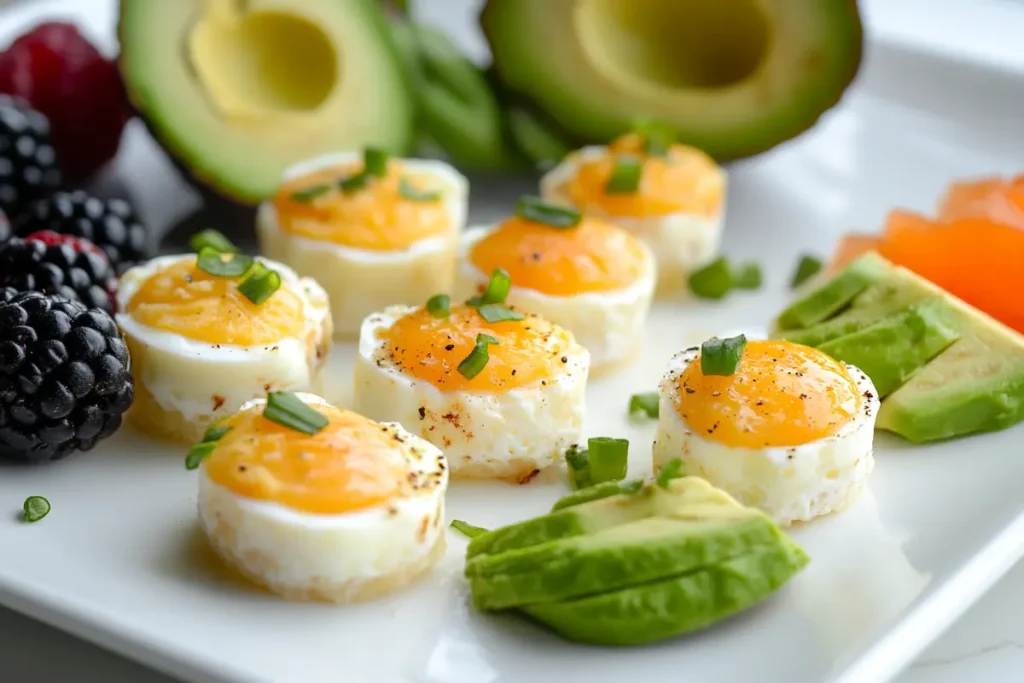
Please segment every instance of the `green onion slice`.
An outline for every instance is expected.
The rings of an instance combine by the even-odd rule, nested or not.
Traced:
[[[196,470],[204,460],[211,455],[216,445],[215,441],[204,441],[203,442],[193,445],[186,456],[185,465],[187,470]]]
[[[723,339],[713,338],[703,343],[701,347],[701,370],[704,375],[730,376],[735,372],[740,362],[742,354],[747,342],[745,335],[739,335],[735,337]]]
[[[791,280],[791,288],[796,288],[818,273],[822,269],[823,265],[821,261],[817,258],[809,255],[802,255],[798,263]]]
[[[722,256],[691,274],[688,279],[689,288],[695,296],[708,299],[721,299],[730,291],[735,284],[731,267],[726,257]]]
[[[460,374],[467,379],[472,379],[480,373],[486,366],[489,360],[488,346],[492,344],[499,344],[498,340],[492,336],[485,334],[478,334],[476,340],[475,347],[467,357],[458,365],[457,369]]]
[[[756,263],[748,263],[740,267],[733,275],[734,283],[735,287],[743,289],[755,290],[761,288],[763,281],[763,276],[761,266]]]
[[[500,304],[504,302],[510,292],[511,286],[511,279],[508,273],[505,269],[498,267],[492,272],[487,286],[483,294],[473,297],[466,301],[466,305],[477,307],[489,304]]]
[[[606,194],[635,194],[639,188],[642,176],[643,166],[642,160],[635,156],[629,155],[622,155],[617,158],[616,163],[605,187]]]
[[[281,286],[281,277],[276,271],[269,269],[261,263],[256,262],[247,277],[238,284],[238,291],[253,303],[259,305],[269,299]]]
[[[559,499],[552,507],[551,512],[620,494],[636,494],[643,489],[644,481],[639,479],[632,479],[620,481],[606,482],[592,486],[585,487]]]
[[[441,191],[437,190],[421,189],[417,188],[409,179],[403,177],[399,179],[398,190],[401,197],[412,201],[421,202],[431,202],[439,200],[442,196]]]
[[[437,294],[428,299],[425,306],[429,314],[436,318],[447,318],[450,314],[450,297],[446,294]]]
[[[599,484],[605,482],[622,480],[627,473],[629,443],[627,439],[604,437],[595,437],[588,440],[588,454],[590,477],[592,484]]]
[[[524,319],[524,315],[518,311],[508,308],[501,304],[483,304],[478,309],[480,315],[489,323],[495,323],[505,321],[519,321]]]
[[[666,156],[676,137],[676,132],[672,127],[664,123],[647,118],[642,118],[634,121],[633,130],[644,139],[644,152],[650,156]]]
[[[51,505],[47,499],[41,496],[30,496],[24,502],[23,507],[24,519],[26,522],[33,523],[41,520],[48,515],[51,509]]]
[[[574,444],[568,448],[565,454],[565,459],[571,487],[575,490],[583,489],[591,486],[590,472],[589,467],[589,455],[587,449],[578,446]]]
[[[314,435],[327,426],[329,422],[328,418],[305,403],[293,393],[285,392],[270,392],[263,411],[263,418],[307,435]]]
[[[295,201],[302,202],[310,202],[320,196],[329,192],[331,188],[330,185],[324,184],[316,185],[296,191],[291,194],[291,198]]]
[[[629,415],[643,414],[648,418],[654,419],[659,417],[659,394],[655,391],[631,395],[629,402]]]
[[[461,533],[466,537],[471,539],[484,534],[489,533],[488,529],[470,524],[464,521],[455,519],[457,520],[451,520],[450,527]]]
[[[685,476],[683,469],[682,462],[678,457],[665,463],[660,470],[656,478],[657,483],[661,488],[666,488],[671,480]]]
[[[215,442],[219,440],[232,429],[230,426],[222,426],[214,424],[207,429],[202,440],[204,443]]]
[[[342,179],[338,182],[338,186],[343,192],[348,193],[362,189],[368,184],[369,176],[365,173],[357,173]]]
[[[235,253],[239,252],[239,248],[232,243],[228,238],[218,231],[213,229],[205,229],[193,235],[190,239],[190,248],[197,253],[201,252],[205,248],[213,249],[221,253]]]
[[[203,247],[197,257],[197,265],[198,269],[211,275],[219,277],[238,277],[247,273],[255,262],[251,257],[240,254],[232,254],[225,260],[221,252],[211,247]]]
[[[373,176],[381,178],[387,176],[387,167],[389,156],[388,152],[379,148],[367,147],[364,151],[364,173]]]
[[[531,196],[524,196],[519,199],[516,210],[516,215],[522,219],[560,229],[564,229],[576,227],[582,219],[582,213],[573,208],[545,203],[539,198]]]

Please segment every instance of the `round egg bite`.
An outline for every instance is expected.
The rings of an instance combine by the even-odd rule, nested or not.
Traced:
[[[573,228],[556,227],[516,215],[490,228],[479,227],[468,230],[463,237],[455,292],[467,297],[484,291],[494,270],[501,267],[510,275],[512,286],[506,301],[520,309],[532,312],[571,331],[578,342],[591,353],[591,376],[621,368],[636,356],[643,345],[644,328],[654,291],[656,276],[655,260],[648,247],[625,230],[596,218],[582,217]]]
[[[565,449],[580,440],[585,407],[585,388],[589,366],[589,352],[577,343],[570,332],[535,315],[525,313],[522,319],[487,322],[476,307],[458,304],[446,312],[420,307],[390,307],[367,318],[362,327],[354,373],[356,410],[374,419],[397,421],[445,451],[454,478],[494,478],[524,482],[560,459]]]
[[[540,179],[543,200],[573,206],[589,214],[606,219],[631,232],[649,245],[657,260],[658,288],[659,292],[673,292],[685,288],[688,274],[711,261],[718,252],[725,211],[726,173],[712,159],[698,149],[674,143],[659,153],[652,153],[643,135],[632,133],[619,138],[607,146],[588,146],[569,155]],[[627,163],[639,165],[639,182],[632,188],[627,173],[619,169]]]
[[[261,253],[292,266],[297,272],[315,279],[329,294],[335,334],[341,338],[356,336],[364,317],[389,305],[418,303],[426,292],[450,290],[455,264],[458,234],[464,228],[468,199],[468,181],[451,166],[439,160],[387,159],[383,177],[365,174],[364,154],[344,153],[318,157],[289,169],[275,197],[259,206],[256,231]]]
[[[253,302],[237,289],[244,276],[228,277],[215,276],[198,268],[196,254],[159,257],[127,271],[120,280],[116,320],[129,347],[137,397],[127,418],[146,434],[187,442],[198,440],[213,421],[237,410],[243,403],[272,391],[315,390],[330,347],[331,319],[327,295],[315,281],[300,277],[286,266],[260,257],[255,260],[279,274],[281,287],[259,305]]]
[[[659,387],[659,425],[653,449],[654,467],[658,468],[674,458],[682,458],[685,473],[702,477],[746,504],[760,508],[783,524],[804,521],[845,508],[861,493],[874,466],[872,447],[875,420],[880,403],[870,379],[856,367],[837,361],[816,349],[784,341],[748,341],[736,372],[727,376],[703,374],[699,348],[687,349],[673,357]]]
[[[201,527],[216,553],[254,582],[289,599],[342,603],[371,599],[399,589],[423,575],[444,554],[444,496],[448,479],[446,460],[440,450],[394,423],[378,423],[351,411],[334,407],[315,395],[295,393],[294,397],[325,418],[326,426],[314,434],[306,434],[265,417],[266,399],[253,400],[215,426],[220,434],[200,466],[198,508]]]

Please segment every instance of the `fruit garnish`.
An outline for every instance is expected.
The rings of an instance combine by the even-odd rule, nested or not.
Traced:
[[[51,140],[50,123],[44,115],[28,106],[24,101],[5,95],[0,95],[0,158],[4,166],[0,174],[0,206],[8,218],[14,219],[35,201],[57,190],[62,183],[62,176]],[[0,242],[12,234],[6,219],[0,229]]]

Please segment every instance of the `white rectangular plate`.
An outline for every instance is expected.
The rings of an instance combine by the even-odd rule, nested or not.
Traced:
[[[194,476],[183,468],[183,452],[126,430],[93,451],[48,468],[0,468],[0,603],[182,678],[207,681],[445,683],[519,683],[562,680],[619,683],[624,680],[755,681],[870,683],[889,679],[1019,557],[1024,547],[1021,483],[1024,477],[1024,427],[928,447],[913,447],[879,433],[870,491],[849,510],[792,532],[814,558],[810,566],[769,602],[702,633],[649,648],[603,649],[575,646],[516,618],[481,616],[470,610],[460,573],[464,540],[451,536],[447,555],[429,580],[389,599],[349,608],[287,603],[232,579],[212,560],[196,530]],[[760,159],[732,166],[725,252],[737,259],[755,259],[766,265],[766,286],[760,293],[733,295],[725,304],[658,304],[641,361],[616,377],[594,382],[588,392],[587,434],[629,436],[632,475],[647,472],[654,424],[631,424],[625,417],[627,395],[653,389],[670,354],[711,335],[761,328],[786,301],[786,281],[800,252],[828,253],[842,230],[877,228],[890,206],[929,210],[948,181],[970,175],[1015,172],[1024,156],[1019,114],[1024,85],[1020,76],[885,44],[875,44],[856,88],[811,134]],[[449,515],[489,527],[543,512],[564,490],[563,485],[535,483],[525,487],[453,484],[449,493]],[[490,219],[508,210],[519,189],[491,186],[474,208],[477,219]],[[54,510],[44,522],[26,526],[15,514],[26,495],[47,495]],[[347,401],[352,347],[337,346],[331,371],[338,401]]]

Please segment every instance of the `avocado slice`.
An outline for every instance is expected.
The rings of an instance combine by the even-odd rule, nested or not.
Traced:
[[[874,252],[869,252],[852,262],[835,276],[818,288],[792,303],[778,317],[776,324],[779,330],[806,328],[831,318],[848,305],[871,285],[881,279],[889,270],[889,263]]]
[[[403,154],[413,140],[414,101],[378,0],[311,0],[294,4],[263,0],[121,0],[118,26],[121,48],[119,63],[129,98],[153,134],[180,166],[202,185],[239,202],[253,204],[273,194],[286,167],[331,150],[347,150],[372,145]]]
[[[680,141],[699,147],[720,161],[759,153],[808,129],[828,109],[836,104],[858,71],[862,52],[862,26],[855,0],[736,0],[726,3],[701,0],[583,0],[556,2],[550,0],[487,0],[480,21],[502,80],[512,89],[531,99],[559,125],[586,141],[603,142],[626,131],[638,114],[654,118],[678,130]]]

